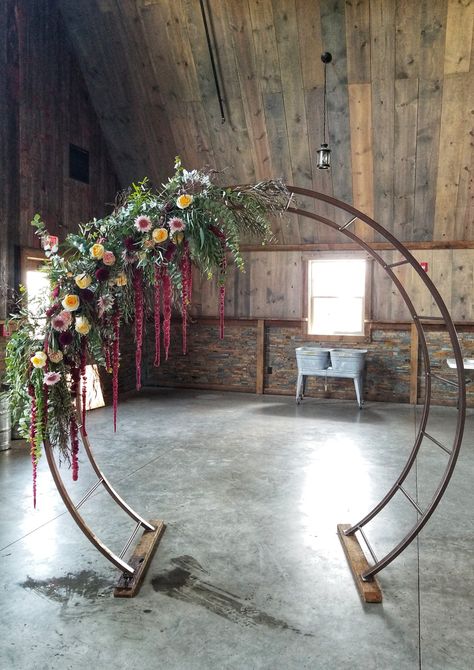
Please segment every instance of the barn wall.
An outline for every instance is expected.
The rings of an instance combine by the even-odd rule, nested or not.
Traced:
[[[297,347],[316,344],[313,340],[304,335],[301,323],[269,320],[229,320],[226,326],[224,340],[219,340],[217,319],[196,321],[188,330],[188,355],[183,355],[181,345],[181,325],[177,321],[172,328],[172,344],[168,362],[163,359],[159,367],[154,367],[154,340],[151,323],[148,329],[144,354],[143,380],[147,386],[166,386],[294,396],[296,391],[297,369],[295,351]],[[423,402],[424,370],[420,361],[412,379],[411,371],[412,343],[410,325],[375,324],[367,341],[349,344],[349,346],[367,350],[364,389],[365,401],[410,402],[412,387],[417,387],[416,397]],[[328,378],[326,385],[323,377],[309,377],[306,396],[317,398],[328,398],[355,401],[354,385],[351,380]],[[453,356],[446,333],[432,330],[426,334],[433,371],[448,379],[454,379],[453,371],[447,366],[446,358]],[[445,384],[434,382],[432,393],[432,403],[456,405],[456,394]],[[474,358],[474,331],[465,325],[459,334],[464,356]],[[467,385],[467,405],[474,408],[474,389]],[[343,342],[321,341],[316,345],[324,347],[348,346]],[[259,330],[259,324],[264,324],[263,330]]]
[[[243,253],[246,268],[244,273],[230,271],[226,288],[226,314],[231,317],[278,319],[302,319],[305,315],[305,266],[309,258],[356,257],[364,256],[364,252],[336,251],[295,252],[273,251],[253,251]],[[416,259],[428,263],[428,276],[432,279],[456,322],[474,322],[474,249],[427,249],[411,251]],[[410,319],[410,315],[398,290],[381,266],[374,261],[369,264],[372,281],[371,319],[375,321],[406,321]],[[394,269],[420,315],[437,315],[435,307],[430,295],[411,266],[405,265]],[[197,316],[216,316],[218,301],[216,281],[196,276],[193,286],[193,303],[192,312]],[[380,250],[379,253],[383,261],[389,264],[400,259],[398,252]]]
[[[0,142],[2,154],[0,164],[0,275],[1,283],[0,318],[4,318],[7,312],[5,291],[6,285],[13,286],[15,252],[20,246],[37,247],[38,242],[29,223],[36,212],[41,213],[51,233],[64,237],[68,231],[76,229],[78,224],[105,213],[105,203],[114,202],[117,184],[97,118],[89,99],[88,93],[70,45],[64,25],[55,3],[42,0],[6,0],[0,4]],[[69,178],[69,143],[90,151],[90,183],[86,184]]]

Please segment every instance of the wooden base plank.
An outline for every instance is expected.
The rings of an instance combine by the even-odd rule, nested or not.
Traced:
[[[363,600],[368,603],[382,603],[382,591],[379,583],[376,577],[369,581],[362,581],[361,574],[370,567],[356,536],[354,535],[345,535],[345,531],[351,527],[350,524],[337,524],[337,531],[353,575],[356,585]]]
[[[123,573],[120,577],[114,590],[114,597],[129,598],[134,597],[139,591],[147,570],[166,527],[162,520],[150,520],[150,523],[155,527],[154,531],[145,530],[134,551],[128,563],[136,571],[129,580]]]

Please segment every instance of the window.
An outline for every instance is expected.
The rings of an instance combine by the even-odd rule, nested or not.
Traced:
[[[86,184],[89,184],[89,152],[75,145],[70,144],[69,149],[69,174],[70,178],[80,181]]]
[[[365,308],[366,265],[365,259],[356,259],[341,258],[328,260],[309,260],[308,277],[309,300],[308,305],[308,333],[318,335],[347,335],[351,336],[364,334]]]
[[[39,270],[45,259],[44,253],[39,250],[23,248],[21,256],[23,284],[27,290],[28,307],[33,317],[38,317],[41,324],[41,318],[50,295],[50,286],[46,275]],[[86,365],[86,386],[87,390],[86,401],[86,410],[93,409],[105,406],[103,397],[99,373],[96,365]],[[41,331],[37,334],[41,335]]]
[[[44,311],[49,294],[49,282],[45,274],[39,270],[45,259],[44,251],[37,249],[31,249],[23,248],[21,251],[21,282],[26,289],[28,302],[28,308],[32,315],[39,318]]]

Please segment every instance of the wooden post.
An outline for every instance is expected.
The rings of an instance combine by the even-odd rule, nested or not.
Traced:
[[[417,404],[418,392],[418,373],[419,351],[419,337],[416,325],[414,322],[411,326],[411,336],[410,359],[410,404]]]
[[[263,319],[259,319],[257,323],[257,345],[256,376],[256,394],[264,394],[264,376],[265,354],[265,322]]]

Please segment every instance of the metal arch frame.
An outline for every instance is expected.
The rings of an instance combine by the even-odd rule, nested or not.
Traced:
[[[341,226],[331,220],[317,214],[289,206],[288,211],[303,217],[312,219],[331,227],[355,242],[372,256],[383,268],[397,287],[409,310],[418,333],[425,369],[424,403],[420,422],[413,446],[404,467],[390,489],[375,507],[359,521],[343,531],[345,536],[352,536],[359,530],[374,561],[373,565],[358,575],[362,581],[370,581],[408,547],[425,525],[437,507],[447,487],[455,467],[462,441],[466,412],[466,389],[462,354],[455,327],[444,301],[433,283],[414,257],[398,239],[374,220],[356,208],[335,198],[315,191],[292,186],[287,187],[291,193],[322,201],[338,209],[348,212],[353,218]],[[369,522],[386,506],[398,491],[402,492],[418,513],[418,520],[398,544],[380,560],[378,560],[362,529]],[[450,455],[444,472],[430,502],[425,510],[421,510],[417,504],[402,487],[402,485],[414,464],[422,443],[426,437]],[[448,384],[455,385],[458,391],[458,414],[455,433],[451,449],[447,448],[425,431],[429,415],[431,398],[431,381],[433,376]],[[432,323],[441,323],[445,326],[450,338],[457,369],[457,383],[432,374],[428,347],[423,326],[423,322]],[[392,268],[408,262],[419,275],[435,302],[442,316],[426,317],[418,315],[409,296]],[[388,265],[372,247],[348,228],[357,220],[362,221],[393,245],[393,251],[399,252],[406,260]]]
[[[96,462],[89,439],[82,423],[81,394],[79,389],[76,398],[76,406],[75,410],[81,438],[88,459],[98,479],[78,503],[74,503],[64,483],[54,456],[54,451],[49,439],[44,438],[44,446],[48,464],[50,470],[57,489],[69,513],[85,536],[98,550],[103,555],[117,568],[121,571],[124,579],[128,581],[137,577],[137,567],[125,561],[124,557],[141,527],[146,532],[158,534],[157,542],[164,529],[147,521],[129,506],[114,489]],[[119,555],[107,547],[91,529],[78,510],[82,505],[100,486],[104,487],[116,504],[124,510],[137,524]]]
[[[418,333],[425,369],[424,403],[419,426],[412,449],[402,470],[393,485],[376,506],[358,522],[343,531],[346,536],[353,536],[359,531],[366,543],[375,563],[357,576],[364,582],[373,581],[376,574],[394,560],[415,538],[433,514],[445,491],[454,470],[462,441],[466,410],[466,394],[462,354],[454,325],[447,308],[432,281],[421,268],[418,262],[402,243],[370,217],[350,205],[330,196],[314,191],[288,185],[288,192],[322,201],[351,215],[351,219],[342,226],[320,215],[294,207],[288,207],[288,212],[317,221],[338,231],[356,243],[381,265],[397,287],[409,310]],[[122,574],[122,587],[116,590],[115,595],[130,596],[135,594],[157,543],[165,527],[162,521],[149,523],[133,510],[117,493],[102,472],[94,458],[89,440],[82,425],[81,394],[77,393],[76,402],[77,419],[81,437],[89,461],[98,479],[77,505],[73,502],[61,477],[50,440],[44,439],[45,451],[49,467],[60,496],[73,519],[87,538]],[[425,322],[443,322],[450,337],[457,368],[458,416],[452,448],[448,449],[425,431],[429,415],[432,376],[429,353],[423,326]],[[118,505],[137,523],[119,556],[109,549],[88,526],[79,512],[79,508],[101,484]],[[378,561],[362,529],[371,520],[388,504],[397,491],[401,491],[414,506],[419,514],[418,521],[395,547]],[[422,511],[402,486],[415,461],[425,436],[449,454],[449,460],[440,482],[426,510]],[[419,317],[408,294],[392,268],[408,262],[415,270],[431,294],[442,316],[438,317]],[[388,264],[383,259],[370,245],[348,229],[357,220],[362,221],[383,237],[404,257],[404,261]],[[144,543],[148,545],[146,558],[137,556],[136,551],[129,564],[123,559],[141,527],[153,540]],[[133,580],[137,586],[131,593],[124,593]],[[438,377],[442,381],[451,384],[455,382]]]

